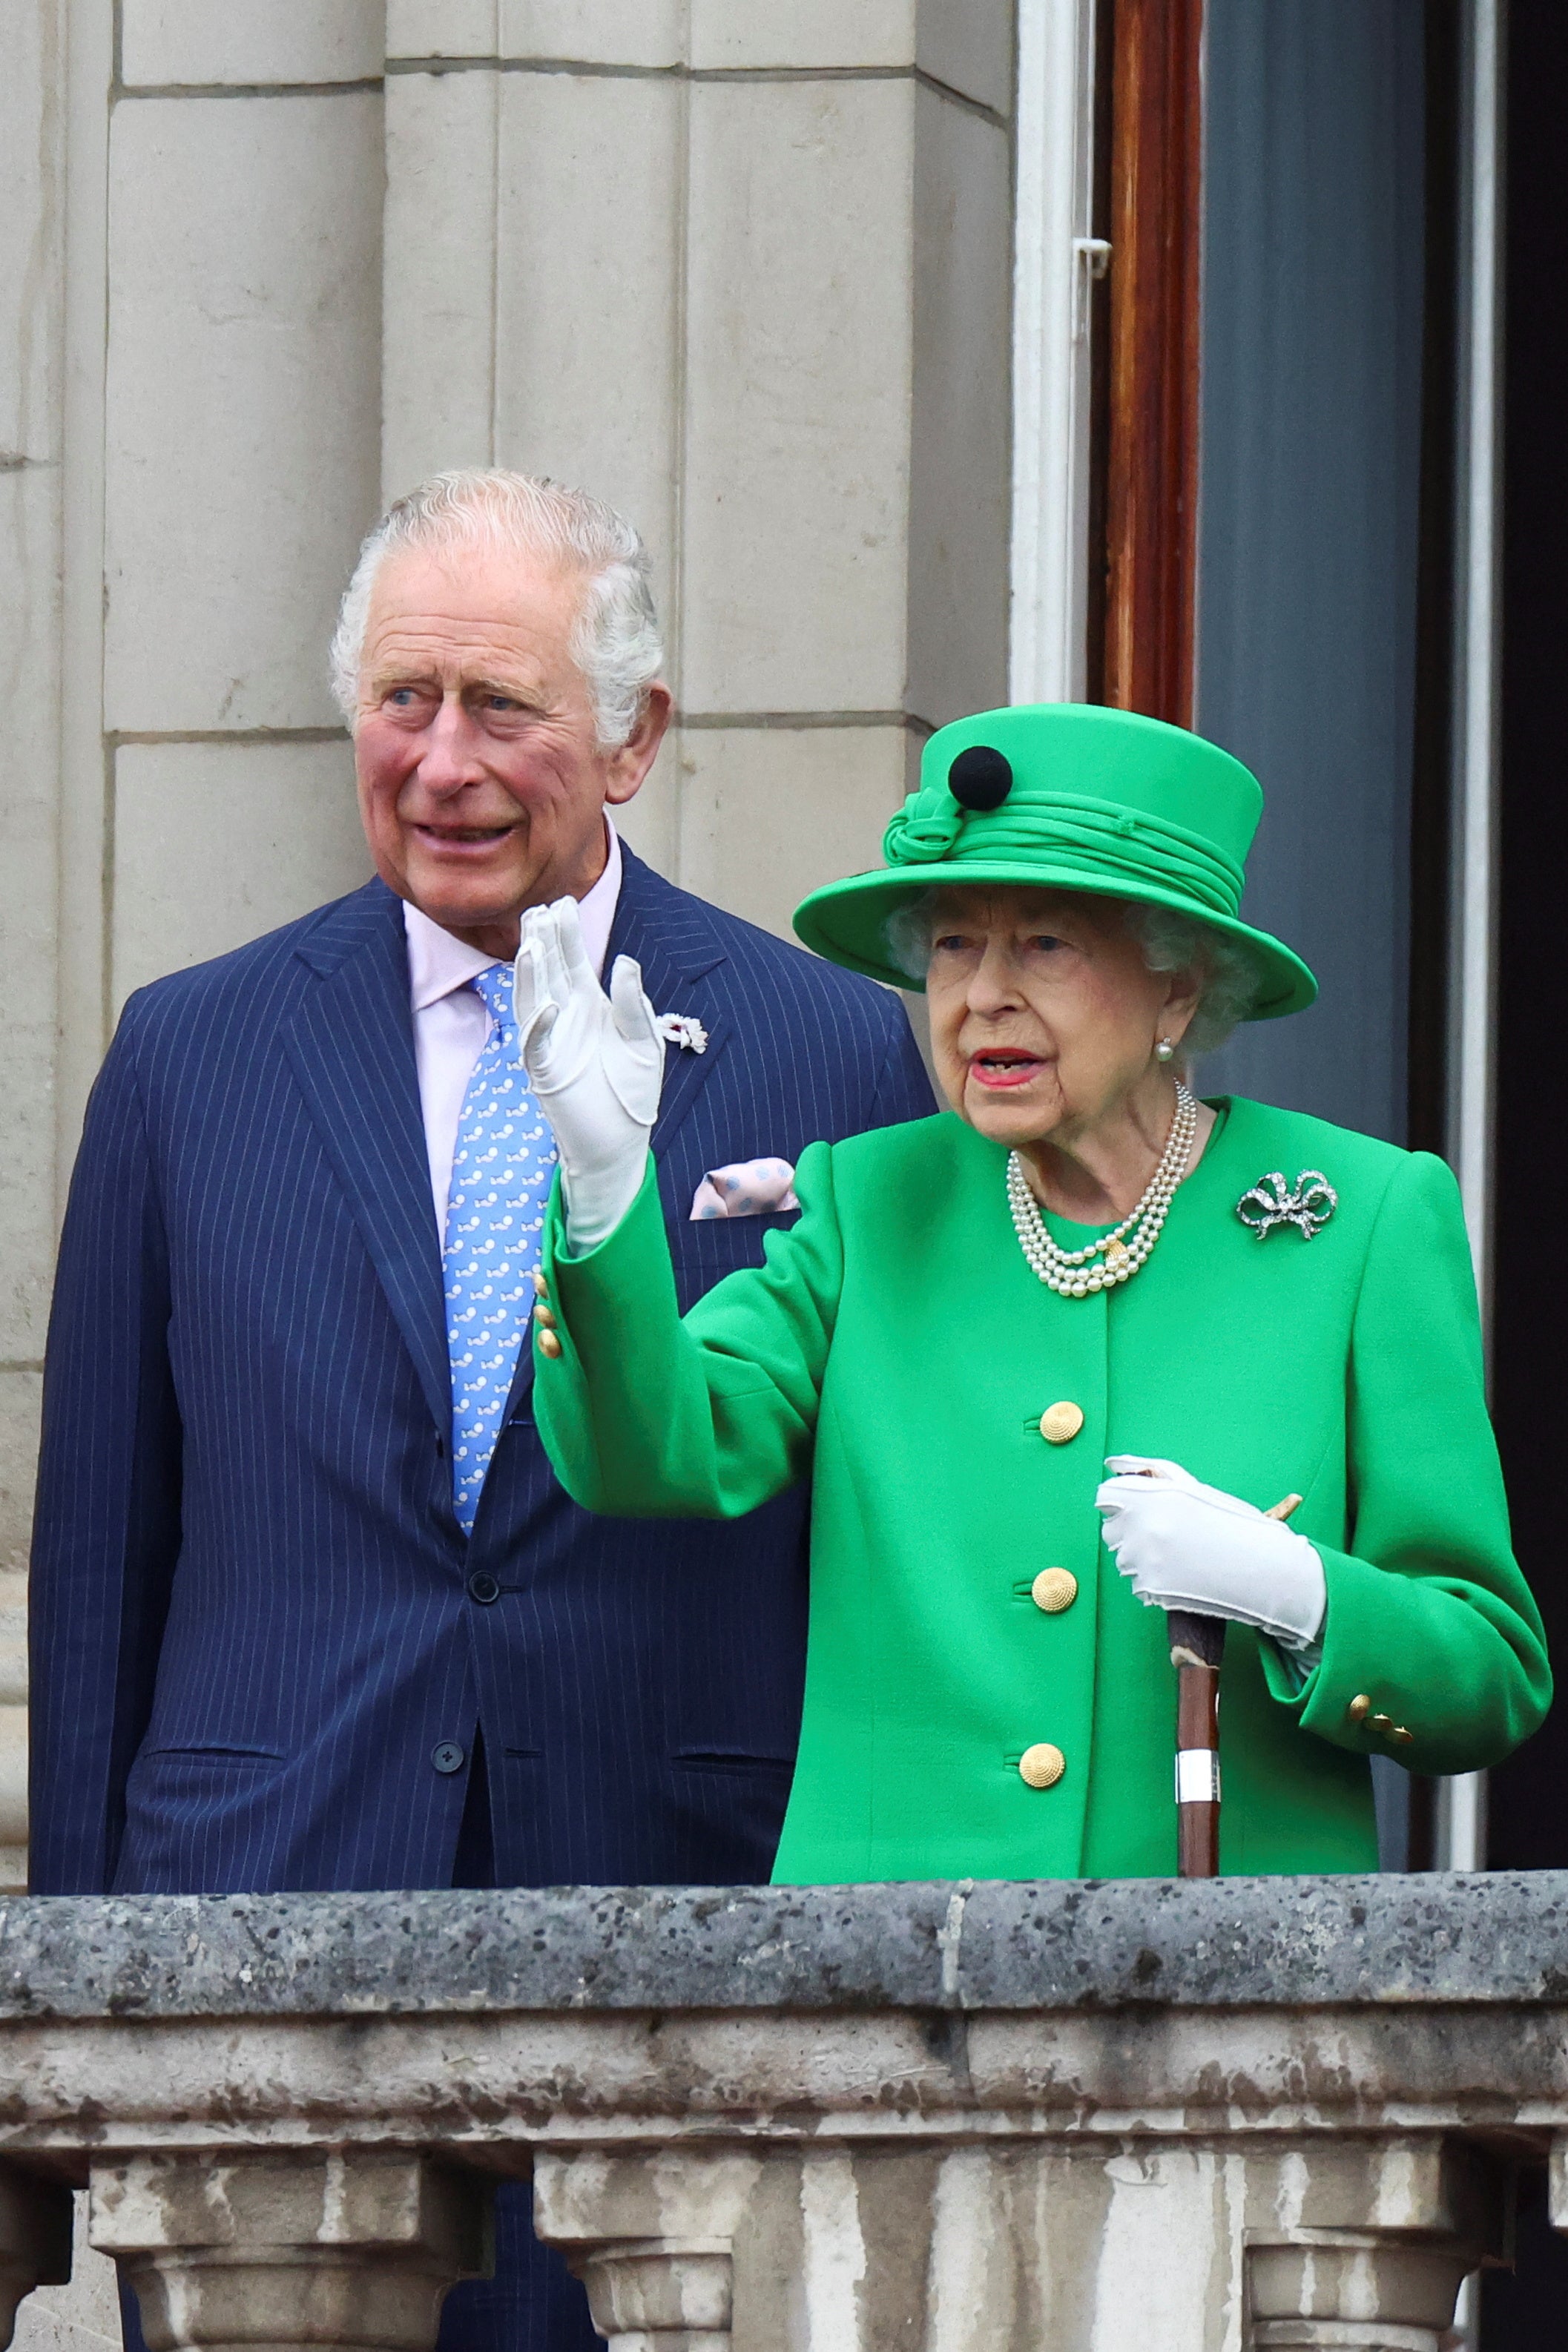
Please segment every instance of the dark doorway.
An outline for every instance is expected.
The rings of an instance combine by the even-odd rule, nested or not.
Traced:
[[[1568,1230],[1555,1212],[1554,1183],[1564,1133],[1564,1037],[1568,1037],[1567,797],[1563,694],[1568,668],[1568,434],[1564,425],[1562,311],[1568,294],[1568,190],[1563,173],[1563,123],[1568,112],[1568,13],[1557,0],[1520,0],[1510,13],[1508,80],[1501,669],[1500,973],[1495,1218],[1494,1403],[1520,1559],[1542,1610],[1560,1679],[1568,1658],[1568,1590],[1563,1525],[1554,1481],[1565,1433],[1561,1340],[1568,1308]],[[1491,1778],[1489,1860],[1493,1868],[1568,1867],[1568,1710],[1560,1702],[1542,1730]]]
[[[1500,878],[1495,1205],[1494,1404],[1520,1559],[1542,1610],[1560,1685],[1568,1660],[1568,1578],[1553,1475],[1563,1446],[1563,1328],[1568,1310],[1568,1239],[1552,1196],[1563,1129],[1563,1040],[1568,1026],[1563,872],[1568,839],[1562,712],[1568,628],[1568,467],[1560,320],[1568,283],[1568,192],[1563,176],[1563,122],[1568,116],[1568,13],[1558,0],[1517,0],[1509,12],[1506,133],[1503,536],[1501,583]],[[1544,1728],[1490,1779],[1488,1859],[1491,1868],[1568,1867],[1568,1709],[1560,1702]],[[1560,2343],[1568,2299],[1568,2242],[1551,2229],[1539,2184],[1520,2220],[1518,2271],[1489,2274],[1483,2283],[1481,2341],[1488,2352],[1544,2352]]]

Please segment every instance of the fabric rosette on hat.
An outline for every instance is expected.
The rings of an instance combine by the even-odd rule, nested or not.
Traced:
[[[1257,990],[1244,1019],[1271,1018],[1304,1009],[1317,995],[1316,978],[1291,948],[1240,919],[1245,864],[1262,809],[1262,789],[1241,761],[1193,732],[1136,714],[1099,706],[1047,704],[983,712],[938,730],[923,747],[921,783],[886,829],[884,866],[818,887],[795,910],[795,929],[806,946],[838,964],[899,988],[921,985],[898,961],[889,940],[888,922],[900,906],[933,888],[985,885],[1087,892],[1162,907],[1210,928],[1244,950],[1257,971]]]

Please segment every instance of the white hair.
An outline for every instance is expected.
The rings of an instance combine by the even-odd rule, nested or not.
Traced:
[[[660,674],[664,655],[650,585],[648,554],[636,528],[606,502],[547,478],[500,469],[467,469],[437,473],[394,503],[364,541],[342,604],[329,655],[331,689],[351,731],[355,724],[368,614],[376,577],[385,558],[407,549],[482,547],[553,559],[586,575],[582,608],[574,627],[571,648],[591,692],[600,748],[614,751],[626,742],[646,706],[648,688]]]
[[[1156,973],[1194,971],[1199,981],[1199,1002],[1181,1044],[1183,1064],[1217,1048],[1249,1013],[1258,998],[1261,973],[1246,946],[1202,921],[1152,903],[1117,898],[1095,893],[1096,903],[1113,910],[1140,946],[1147,970]],[[931,961],[933,919],[943,892],[931,887],[899,903],[883,927],[890,955],[898,969],[923,983]]]

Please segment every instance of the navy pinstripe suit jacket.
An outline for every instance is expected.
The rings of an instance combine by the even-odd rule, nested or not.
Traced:
[[[401,902],[377,881],[278,933],[142,991],[129,1003],[92,1097],[71,1193],[51,1323],[33,1576],[32,1885],[36,1893],[399,1887],[449,1884],[468,1775],[437,1770],[433,1751],[484,1735],[498,1878],[504,1883],[758,1880],[768,1874],[795,1747],[804,1645],[804,1494],[731,1524],[599,1520],[579,1511],[554,1483],[531,1420],[527,1349],[469,1541],[453,1515],[441,1269],[417,1092]],[[690,1196],[706,1168],[928,1113],[931,1092],[898,1000],[680,892],[628,853],[610,951],[637,955],[657,1010],[696,1014],[710,1033],[706,1055],[670,1049],[655,1149],[684,1300],[760,1254],[767,1219],[688,1223]]]

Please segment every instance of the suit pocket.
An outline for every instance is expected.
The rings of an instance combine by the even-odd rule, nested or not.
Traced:
[[[161,1745],[143,1748],[139,1759],[183,1759],[243,1766],[247,1763],[276,1766],[287,1760],[283,1753],[275,1749],[237,1743],[214,1743],[209,1745],[189,1746]]]
[[[284,1768],[287,1759],[278,1751],[246,1746],[216,1745],[200,1747],[163,1747],[145,1748],[137,1757],[127,1778],[127,1810],[132,1818],[208,1816],[252,1802]]]
[[[666,1865],[676,1879],[692,1884],[761,1884],[769,1877],[790,1794],[794,1767],[787,1758],[724,1748],[692,1746],[672,1751],[666,1776],[663,1831]]]
[[[726,1276],[744,1266],[760,1267],[764,1264],[764,1238],[770,1231],[788,1228],[798,1222],[798,1212],[681,1223],[668,1227],[679,1307],[682,1313]]]
[[[690,1771],[755,1776],[783,1775],[786,1780],[794,1772],[794,1757],[741,1750],[692,1746],[671,1750],[671,1762],[679,1769]]]

